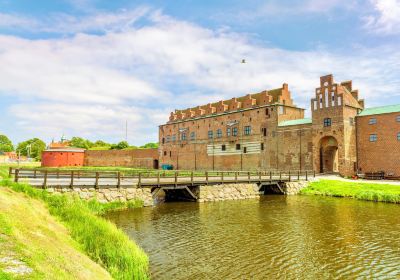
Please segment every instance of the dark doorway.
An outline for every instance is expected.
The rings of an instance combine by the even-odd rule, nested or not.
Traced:
[[[159,167],[159,160],[155,159],[153,162],[153,167],[154,169],[158,169]]]

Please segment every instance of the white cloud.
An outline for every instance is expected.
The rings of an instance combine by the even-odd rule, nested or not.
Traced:
[[[0,36],[0,65],[6,65],[0,69],[0,94],[12,95],[15,100],[8,111],[15,116],[17,126],[25,130],[27,135],[45,135],[48,140],[64,133],[69,136],[80,135],[93,139],[100,138],[116,141],[123,139],[125,120],[129,120],[131,133],[129,139],[133,145],[157,140],[158,125],[167,121],[169,110],[194,106],[280,86],[287,81],[297,104],[308,108],[310,99],[319,83],[319,76],[333,72],[337,81],[354,78],[354,86],[360,89],[360,98],[367,98],[367,105],[393,102],[393,97],[399,92],[400,52],[395,49],[360,49],[347,54],[336,54],[325,51],[292,51],[258,45],[242,34],[208,29],[191,23],[174,19],[157,12],[152,12],[145,15],[146,23],[139,26],[133,25],[99,35],[89,34],[77,34],[69,38],[58,38],[38,40],[21,39],[14,36]],[[247,60],[246,64],[239,63],[243,57]]]
[[[370,0],[375,10],[375,14],[369,16],[365,18],[365,28],[366,28],[376,33],[387,34],[395,34],[400,33],[400,0]]]

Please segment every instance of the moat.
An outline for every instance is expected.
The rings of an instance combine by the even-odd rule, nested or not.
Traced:
[[[368,278],[395,279],[400,276],[400,206],[395,204],[371,202],[340,198],[329,198],[314,196],[264,196],[259,200],[227,201],[212,203],[166,203],[153,207],[117,212],[108,214],[107,218],[114,222],[142,247],[150,257],[150,267],[152,279],[314,279],[343,278]]]

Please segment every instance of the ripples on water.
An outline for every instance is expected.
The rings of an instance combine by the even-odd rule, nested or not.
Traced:
[[[264,196],[260,200],[230,201],[198,204],[194,203],[167,203],[151,208],[138,209],[113,213],[106,217],[114,222],[142,247],[150,257],[151,279],[306,279],[359,278],[400,279],[400,205],[377,203],[345,199],[308,196]]]

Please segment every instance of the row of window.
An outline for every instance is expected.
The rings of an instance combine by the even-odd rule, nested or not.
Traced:
[[[226,131],[226,136],[237,136],[238,134],[238,129],[237,127],[233,127],[233,128],[228,127]],[[251,126],[245,126],[244,129],[244,135],[250,135],[251,133]],[[216,138],[220,138],[223,136],[222,131],[222,129],[217,129],[216,134]],[[211,130],[209,130],[208,133],[208,138],[210,139],[214,138],[214,132]]]
[[[369,137],[369,141],[371,142],[375,142],[379,139],[378,138],[377,134],[370,134]],[[400,141],[400,132],[398,133],[397,134],[397,140]]]
[[[375,118],[370,118],[368,123],[371,125],[373,124],[377,124],[377,119]],[[396,121],[399,122],[400,122],[400,115],[396,116]]]

